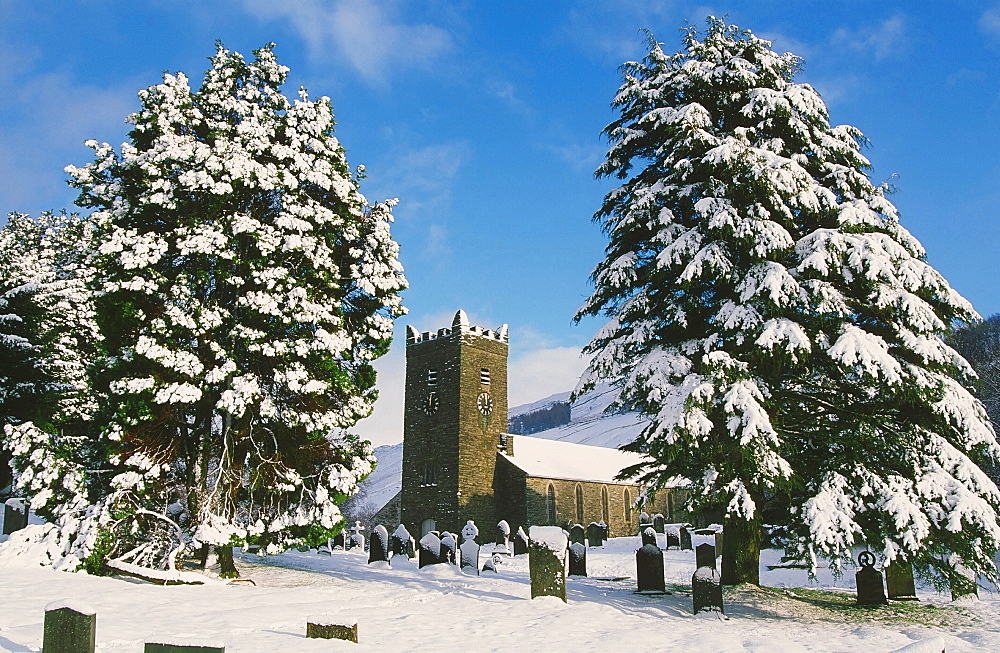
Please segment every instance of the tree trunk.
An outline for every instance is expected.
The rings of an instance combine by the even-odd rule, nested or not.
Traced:
[[[734,585],[743,583],[760,584],[759,565],[762,528],[759,516],[749,521],[737,517],[727,516],[724,521],[721,581],[723,585]]]
[[[967,596],[978,597],[978,590],[976,574],[966,566],[960,556],[953,554],[951,558],[952,567],[948,575],[950,589],[953,601]]]
[[[233,553],[233,546],[216,546],[216,553],[220,566],[219,578],[239,578],[240,576],[238,569],[235,565]]]

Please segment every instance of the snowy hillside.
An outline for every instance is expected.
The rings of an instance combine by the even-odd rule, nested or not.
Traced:
[[[531,433],[530,437],[612,448],[617,448],[635,439],[645,423],[636,413],[611,414],[604,412],[614,398],[614,389],[602,385],[572,404],[570,422],[558,427]],[[378,447],[375,451],[378,462],[376,469],[369,478],[361,484],[362,502],[369,503],[376,510],[387,503],[399,490],[401,485],[402,443]],[[508,419],[512,420],[520,416],[550,409],[555,404],[569,402],[570,391],[553,395],[535,402],[511,408],[508,412]]]

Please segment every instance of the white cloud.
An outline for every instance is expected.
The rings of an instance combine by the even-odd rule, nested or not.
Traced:
[[[508,391],[509,405],[513,407],[536,401],[555,394],[574,390],[579,379],[587,365],[587,360],[582,357],[580,348],[572,347],[556,347],[527,351],[511,359],[508,368]]]
[[[837,47],[844,47],[863,53],[870,53],[877,59],[882,59],[898,53],[905,48],[908,43],[907,38],[907,22],[903,14],[897,14],[874,26],[865,26],[855,29],[843,27],[836,30],[831,37],[831,43]]]
[[[70,76],[62,73],[52,73],[26,79],[5,80],[5,92],[0,109],[6,115],[5,141],[0,149],[0,206],[4,211],[15,210],[34,212],[37,203],[75,197],[75,192],[67,190],[63,168],[68,164],[82,165],[92,159],[92,153],[82,145],[84,141],[91,138],[117,146],[127,133],[126,116],[139,108],[135,90],[138,86],[127,82],[110,88],[74,83]],[[41,209],[72,208],[64,205],[54,206],[42,205]]]
[[[270,0],[243,0],[244,7],[260,18],[285,18],[305,41],[311,58],[321,61],[341,57],[368,81],[378,84],[383,83],[389,72],[400,67],[425,67],[453,48],[453,39],[445,29],[431,24],[409,23],[399,17],[398,3],[373,0],[285,0],[281,3]]]
[[[981,32],[996,41],[1000,41],[1000,5],[984,10],[978,22],[978,26]]]

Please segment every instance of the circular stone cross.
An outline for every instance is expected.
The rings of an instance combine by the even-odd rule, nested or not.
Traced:
[[[865,550],[858,554],[858,563],[863,567],[872,567],[876,561],[875,555],[869,551]]]

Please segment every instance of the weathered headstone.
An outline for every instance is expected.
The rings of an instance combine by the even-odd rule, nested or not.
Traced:
[[[515,555],[523,555],[528,553],[528,542],[529,540],[527,534],[524,532],[523,527],[519,527],[513,538],[513,549]]]
[[[644,511],[639,514],[639,532],[642,533],[647,526],[652,527],[652,522],[650,516]]]
[[[665,517],[661,514],[657,513],[657,514],[653,516],[653,524],[654,530],[658,533],[665,533]]]
[[[586,533],[584,527],[579,524],[573,524],[569,530],[569,542],[574,543],[585,544],[586,540]]]
[[[9,535],[27,526],[28,516],[28,504],[26,499],[20,498],[12,498],[5,501],[4,510],[3,535]]]
[[[898,558],[884,568],[887,593],[887,598],[891,600],[917,600],[912,564]]]
[[[389,536],[387,530],[383,525],[379,524],[373,530],[369,546],[369,564],[376,562],[389,562]]]
[[[666,539],[666,549],[673,548],[681,549],[680,532],[678,525],[673,524],[663,526]]]
[[[458,564],[458,555],[457,551],[458,547],[454,535],[446,531],[441,534],[441,546],[440,550],[441,558],[441,562],[455,565]]]
[[[721,577],[714,567],[703,566],[696,569],[692,577],[692,589],[693,611],[696,615],[700,610],[716,609],[724,614]]]
[[[715,551],[716,558],[722,555],[723,532],[714,528],[706,528],[704,529],[698,529],[693,532],[693,534],[699,537],[697,539],[703,542],[708,538]],[[697,543],[694,548],[697,549]]]
[[[641,543],[643,546],[648,545],[657,546],[656,533],[652,526],[647,525],[640,530]]]
[[[609,527],[603,520],[597,523],[603,530],[603,540],[606,541],[610,539],[609,534]]]
[[[480,546],[475,540],[479,530],[471,519],[469,520],[461,532],[463,541],[460,547],[460,551],[461,567],[462,571],[470,574],[479,575],[479,560]]]
[[[886,604],[887,600],[884,587],[882,574],[873,567],[876,560],[875,555],[868,551],[862,551],[858,556],[858,563],[862,566],[856,573],[857,605],[861,606]]]
[[[391,556],[404,556],[412,559],[415,555],[415,550],[413,538],[403,524],[400,524],[391,535],[389,548]]]
[[[641,548],[636,551],[637,592],[653,592],[660,593],[665,592],[664,567],[663,553],[655,543],[655,531],[648,526],[645,532],[653,532],[652,542],[643,544]]]
[[[506,520],[501,520],[497,525],[496,546],[495,551],[499,550],[507,556],[512,556],[513,554],[512,548],[509,541],[511,532],[511,528]]]
[[[87,605],[69,600],[55,601],[45,606],[43,633],[43,650],[47,653],[91,653],[95,652],[96,634],[96,611]]]
[[[358,548],[363,551],[365,547],[365,538],[362,532],[364,528],[359,521],[356,521],[354,526],[350,527],[350,535],[348,538],[348,543],[345,549],[353,549]]]
[[[706,543],[702,543],[695,547],[696,563],[696,568],[708,567],[716,570],[716,550],[713,545]]]
[[[307,618],[306,638],[338,639],[358,643],[358,626],[356,620],[339,618],[320,615]]]
[[[690,524],[685,524],[680,527],[679,533],[680,537],[680,548],[683,550],[692,550],[692,542],[691,531],[689,528]]]
[[[487,557],[482,568],[482,571],[489,571],[495,573],[499,573],[498,570],[503,558],[500,553],[495,553],[491,556]]]
[[[419,541],[418,558],[418,567],[422,568],[429,565],[438,564],[444,561],[441,554],[441,540],[434,532],[429,532]]]
[[[333,538],[333,548],[339,548],[343,550],[346,546],[346,538],[345,533],[342,531]]]
[[[225,647],[223,643],[219,642],[197,641],[191,641],[184,638],[166,638],[162,640],[146,640],[144,644],[144,653],[225,653]]]
[[[567,537],[561,527],[549,526],[532,526],[529,530],[529,572],[531,583],[531,597],[546,596],[556,596],[566,602],[566,563]]]
[[[595,522],[591,522],[587,528],[587,535],[588,545],[591,547],[602,547],[604,543],[604,527]]]
[[[587,550],[586,546],[581,543],[574,542],[569,545],[568,555],[569,553],[569,576],[587,576],[586,562]]]

